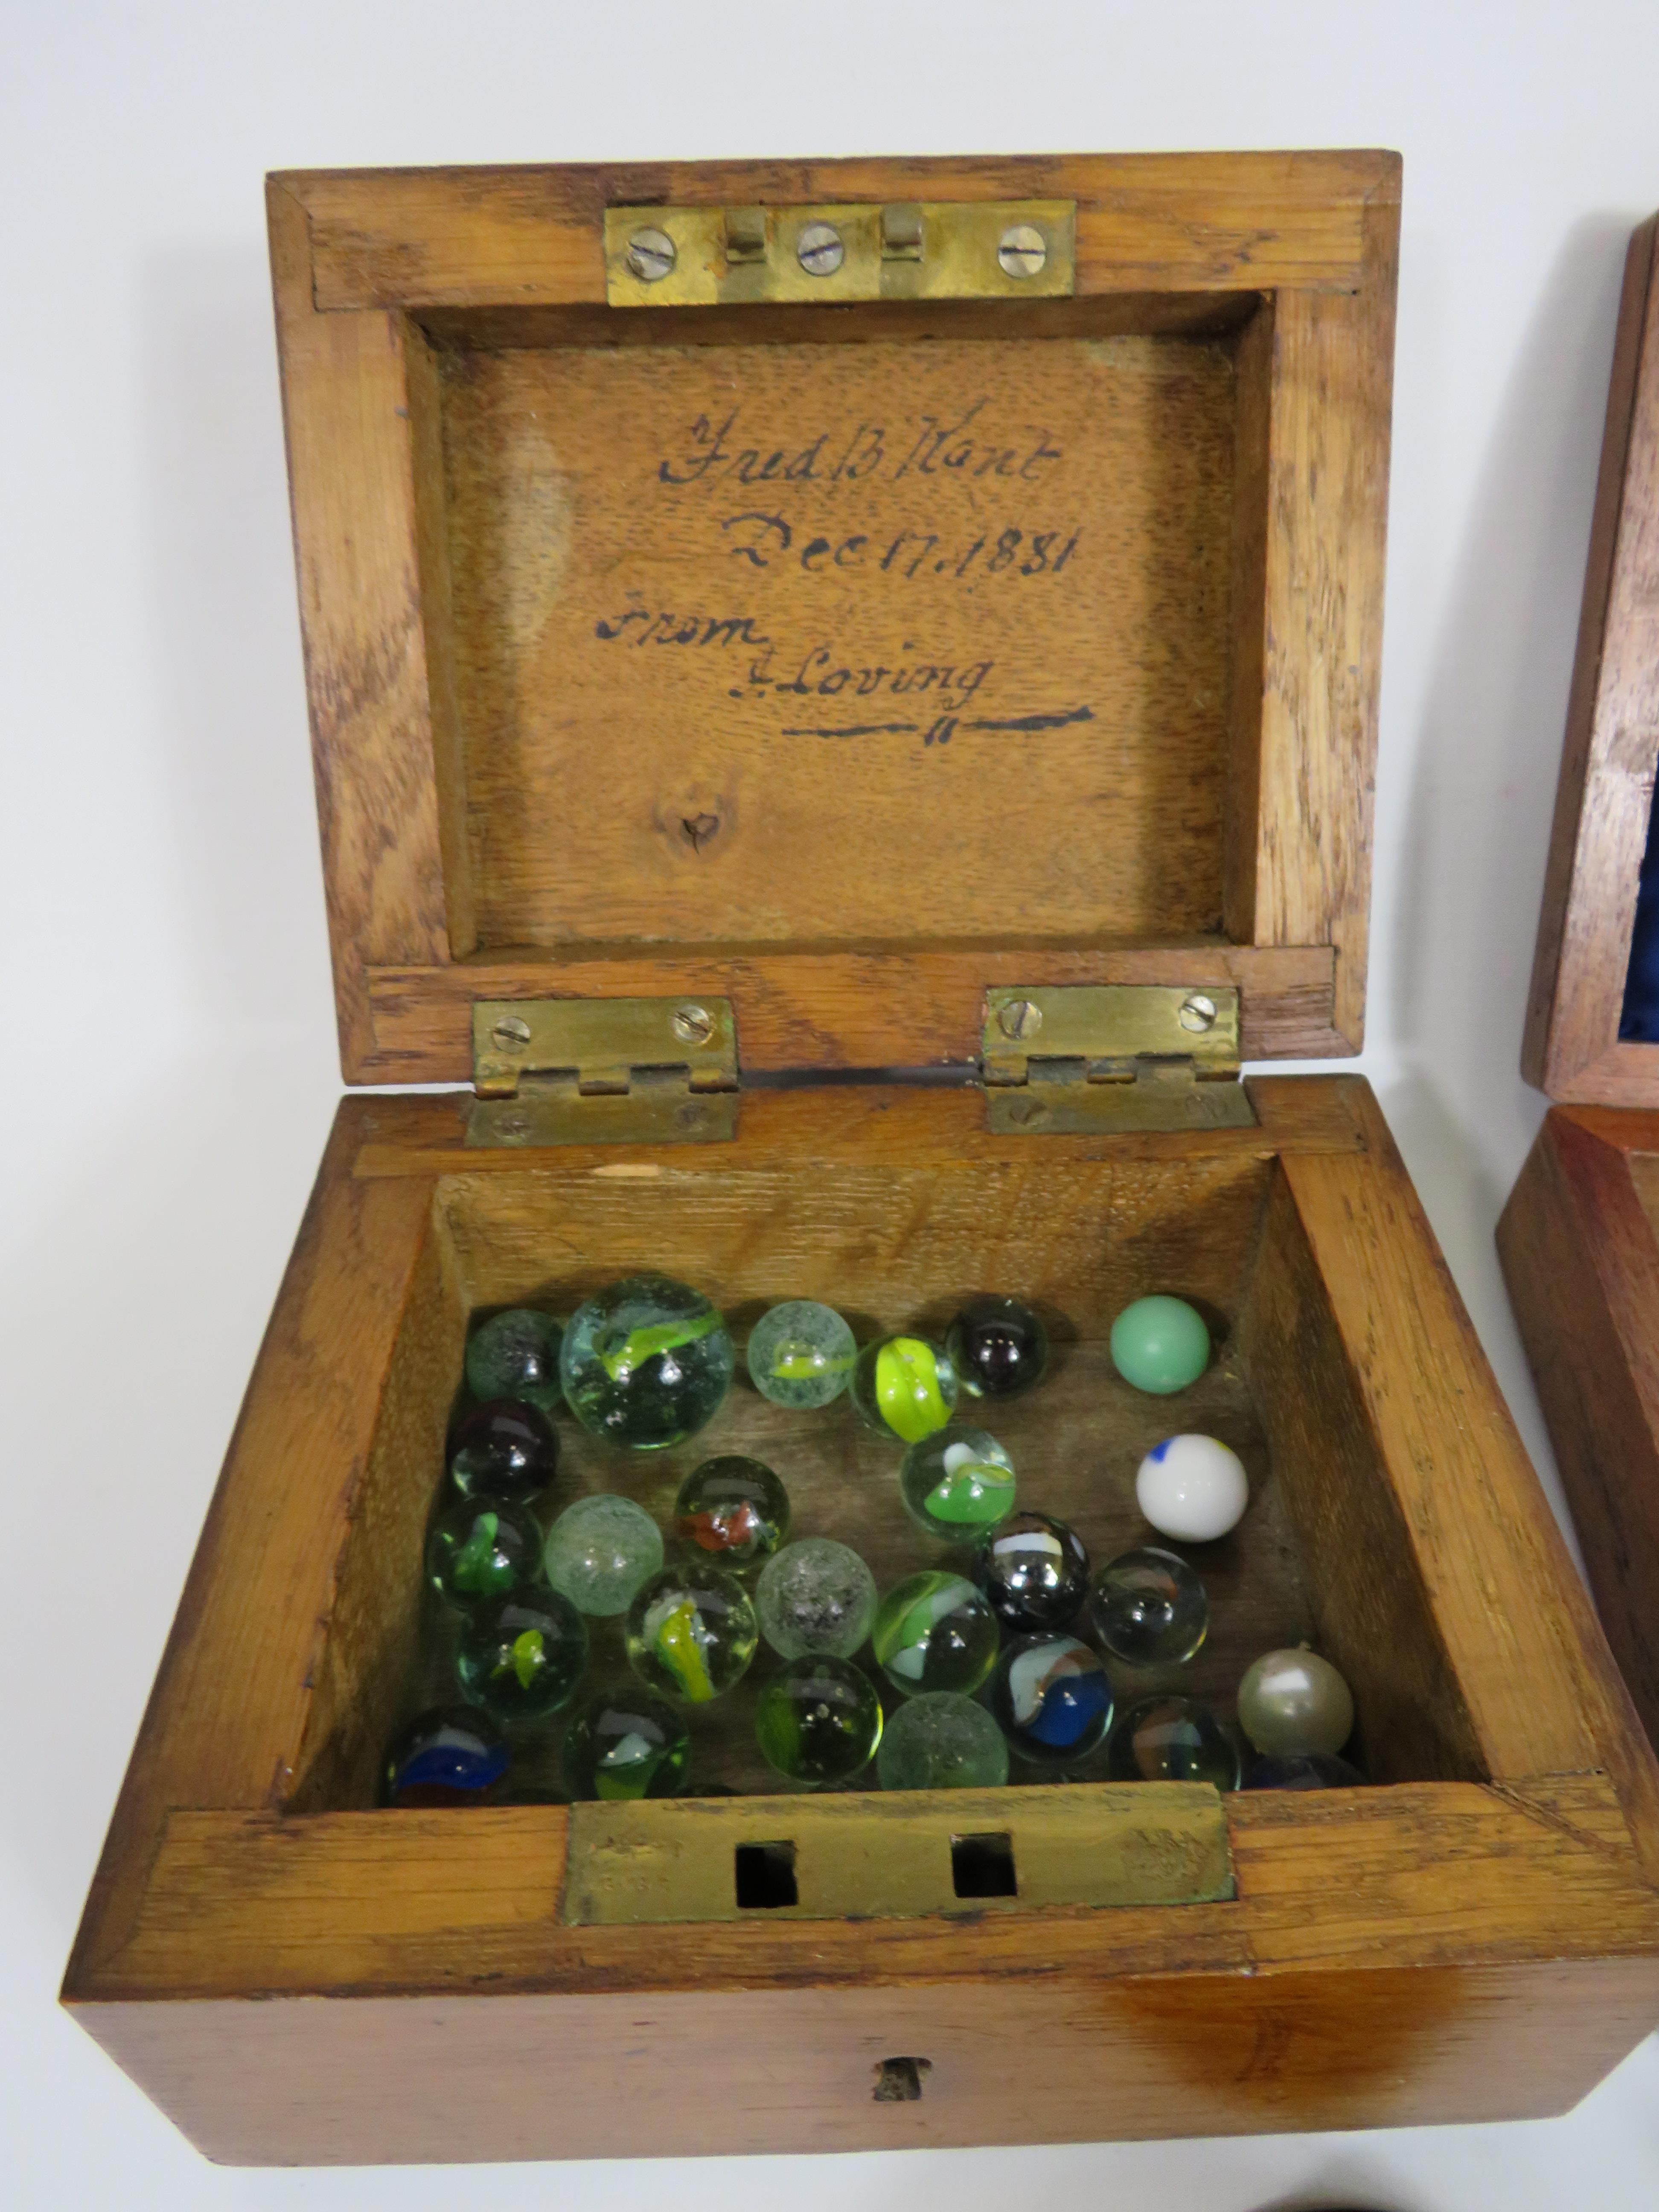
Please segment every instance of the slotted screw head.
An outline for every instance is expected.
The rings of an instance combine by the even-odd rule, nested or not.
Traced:
[[[1033,1036],[1042,1026],[1042,1014],[1039,1006],[1029,1000],[1013,1000],[1004,1005],[998,1014],[999,1024],[1006,1036],[1012,1040],[1021,1040]]]
[[[696,1045],[708,1042],[713,1035],[714,1027],[714,1018],[707,1010],[699,1006],[689,1005],[678,1008],[672,1015],[671,1025],[677,1039],[681,1042]]]
[[[1039,273],[1047,261],[1047,242],[1042,232],[1030,223],[1012,225],[1003,235],[999,246],[998,258],[1002,270],[1012,277],[1027,277]]]
[[[1206,1032],[1213,1026],[1218,1018],[1218,1010],[1213,1000],[1203,994],[1195,993],[1186,1000],[1179,1010],[1178,1018],[1182,1028],[1190,1032]]]
[[[656,283],[668,275],[675,264],[677,255],[673,240],[659,228],[645,228],[631,235],[626,252],[627,264],[633,276],[646,283]]]
[[[841,234],[831,225],[819,221],[805,225],[799,234],[797,249],[799,264],[808,274],[816,276],[825,276],[835,273],[842,264],[845,251]]]
[[[492,1033],[493,1042],[501,1050],[507,1051],[527,1045],[532,1038],[529,1024],[520,1017],[508,1016],[501,1018],[495,1024]]]

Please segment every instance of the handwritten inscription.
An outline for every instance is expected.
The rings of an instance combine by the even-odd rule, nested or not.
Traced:
[[[707,413],[695,418],[684,447],[659,459],[657,473],[660,483],[678,488],[726,484],[857,483],[882,474],[894,482],[911,475],[976,483],[985,480],[1039,483],[1065,456],[1048,425],[1024,425],[1010,432],[984,420],[990,400],[983,395],[949,419],[927,412],[890,432],[888,424],[861,419],[851,430],[823,428],[775,446],[744,442],[739,408],[734,408],[718,423]]]
[[[801,531],[780,514],[750,508],[724,519],[719,526],[729,534],[732,556],[758,568],[797,564],[808,574],[866,569],[912,580],[921,574],[945,574],[958,581],[976,568],[982,574],[1016,574],[1022,577],[1060,574],[1077,549],[1081,532],[1054,529],[1029,533],[1012,526],[998,532],[982,532],[963,550],[959,543],[945,545],[939,534],[907,528],[874,540],[866,533],[854,533],[837,539],[818,535],[804,539]]]

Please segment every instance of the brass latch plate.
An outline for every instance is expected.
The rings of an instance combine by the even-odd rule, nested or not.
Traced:
[[[493,1146],[726,1140],[736,1134],[738,1103],[738,1068],[733,1010],[726,998],[477,1001],[473,1007],[474,1099],[465,1136],[469,1145]]]
[[[894,1917],[1070,1906],[1115,1907],[1223,1901],[1235,1895],[1223,1800],[1209,1784],[1140,1783],[913,1793],[578,1803],[570,1808],[563,1918],[580,1926],[710,1921]]]
[[[965,300],[1070,296],[1075,289],[1075,202],[1039,200],[1015,202],[933,202],[757,207],[618,207],[605,211],[605,241],[608,304],[619,307],[784,302],[834,303],[878,300]]]
[[[989,1126],[994,1133],[1087,1133],[1118,1130],[1170,1130],[1255,1126],[1255,1116],[1239,1081],[1239,1001],[1235,987],[1115,985],[992,988],[988,991],[981,1054]]]

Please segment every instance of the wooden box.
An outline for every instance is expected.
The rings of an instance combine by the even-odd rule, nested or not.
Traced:
[[[1626,262],[1570,709],[1528,1019],[1523,1073],[1559,1103],[1548,1114],[1498,1226],[1499,1251],[1602,1621],[1650,1736],[1659,1743],[1659,1041],[1626,1004],[1659,750],[1659,284],[1654,281],[1659,217],[1636,231]]]
[[[1354,1050],[1362,1021],[1400,172],[1392,155],[1357,154],[310,174],[273,179],[269,204],[342,1055],[349,1080],[475,1083],[467,1091],[343,1101],[126,1779],[64,1987],[79,2019],[210,2156],[253,2161],[441,2160],[958,2144],[1494,2118],[1564,2108],[1659,2021],[1659,1775],[1369,1089],[1354,1077],[1237,1078],[1238,1061]],[[471,1313],[520,1299],[562,1305],[641,1263],[693,1277],[742,1322],[776,1297],[825,1296],[870,1328],[943,1321],[965,1291],[1012,1290],[1054,1316],[1057,1372],[1008,1425],[1028,1499],[1073,1516],[1099,1557],[1138,1534],[1129,1478],[1147,1442],[1183,1419],[1232,1437],[1253,1471],[1249,1515],[1206,1559],[1217,1625],[1192,1680],[1224,1709],[1256,1650],[1311,1635],[1352,1683],[1369,1787],[1310,1795],[1025,1784],[988,1794],[777,1796],[732,1727],[699,1747],[701,1797],[632,1808],[377,1808],[380,1749],[419,1689],[421,1544]],[[659,1510],[696,1455],[724,1441],[783,1456],[801,1528],[852,1536],[887,1579],[899,1559],[891,1459],[835,1407],[808,1435],[740,1390],[696,1445],[619,1465],[570,1443],[575,1487],[626,1486]],[[1128,1393],[1103,1350],[1114,1312],[1154,1287],[1200,1301],[1222,1350],[1181,1412]],[[796,1902],[740,1902],[736,1854],[793,1847]],[[957,1846],[994,1834],[1009,1881],[963,1882]]]

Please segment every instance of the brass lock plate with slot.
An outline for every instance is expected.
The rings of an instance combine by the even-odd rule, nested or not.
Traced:
[[[884,204],[724,207],[614,207],[605,212],[606,301],[611,307],[681,307],[791,302],[829,304],[879,300],[973,300],[1071,296],[1075,288],[1075,203],[1067,199],[1011,202],[904,202]]]
[[[981,1053],[989,1127],[994,1133],[1078,1133],[1124,1130],[1158,1131],[1255,1126],[1256,1117],[1239,1079],[1239,1000],[1234,987],[1117,985],[992,988],[988,994]]]
[[[738,1069],[734,1014],[730,1000],[720,998],[476,1001],[472,1010],[475,1098],[469,1116],[465,1141],[471,1146],[557,1146],[578,1144],[729,1141],[736,1133],[738,1108]]]

